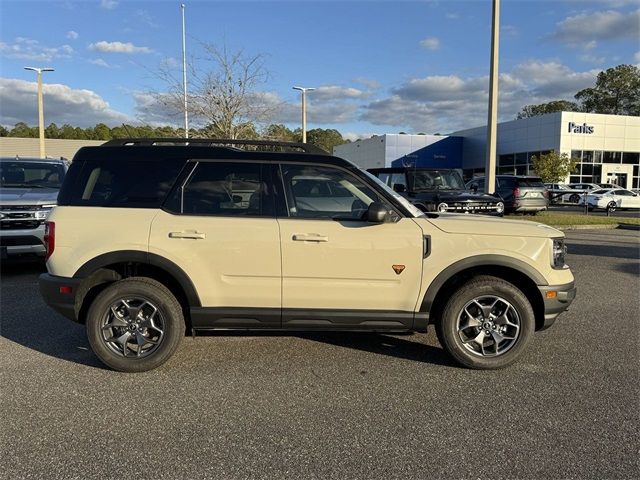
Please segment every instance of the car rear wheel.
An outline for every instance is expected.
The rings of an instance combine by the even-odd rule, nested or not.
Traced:
[[[153,369],[165,363],[176,350],[184,334],[184,320],[181,306],[171,292],[162,284],[152,279],[140,277],[131,277],[111,284],[98,295],[89,308],[86,325],[89,342],[94,352],[103,363],[116,370],[126,372],[140,372]]]
[[[580,196],[577,194],[572,194],[569,198],[569,202],[574,203],[578,203],[580,199]]]
[[[535,328],[535,319],[531,304],[523,293],[511,283],[496,277],[486,276],[478,276],[465,283],[450,297],[443,310],[441,318],[437,326],[437,332],[440,343],[455,360],[467,367],[477,369],[494,369],[506,367],[516,361],[523,352]]]

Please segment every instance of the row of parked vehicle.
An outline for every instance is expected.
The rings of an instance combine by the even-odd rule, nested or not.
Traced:
[[[590,183],[573,183],[569,184],[544,184],[548,190],[551,203],[570,204],[585,206],[591,211],[598,209],[613,211],[617,209],[623,210],[632,209],[640,209],[640,196],[639,192],[621,188],[613,184],[604,183],[600,184]]]

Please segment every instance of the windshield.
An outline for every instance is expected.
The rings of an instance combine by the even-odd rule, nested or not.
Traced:
[[[416,170],[406,172],[412,180],[414,191],[433,190],[464,190],[465,187],[459,174],[454,170],[421,170]]]
[[[44,188],[59,189],[64,176],[64,169],[62,165],[43,162],[28,162],[15,160],[7,161],[3,160],[0,164],[0,186],[4,188],[12,187],[27,188]]]
[[[409,210],[414,217],[424,216],[424,213],[412,204],[406,199],[393,190],[383,182],[376,176],[365,170],[360,169],[366,176],[372,180],[386,192],[404,206],[408,210]]]

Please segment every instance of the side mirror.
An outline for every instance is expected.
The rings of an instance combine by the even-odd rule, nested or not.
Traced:
[[[382,203],[374,202],[369,205],[366,215],[366,221],[373,223],[384,223],[389,215],[389,211]]]
[[[406,191],[406,188],[404,184],[393,183],[393,190],[398,193],[402,193]]]

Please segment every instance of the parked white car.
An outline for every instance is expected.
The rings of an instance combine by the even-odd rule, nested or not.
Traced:
[[[611,210],[620,209],[640,209],[640,195],[629,190],[619,189],[601,189],[590,192],[580,203],[584,205],[585,200],[589,210],[600,209],[607,209]]]

